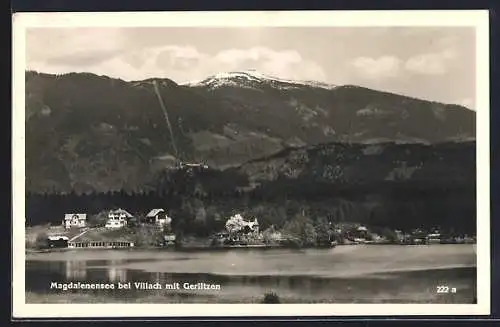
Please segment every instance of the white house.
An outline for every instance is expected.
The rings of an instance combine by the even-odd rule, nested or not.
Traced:
[[[369,230],[364,226],[358,226],[357,229],[358,232],[366,232]]]
[[[426,240],[428,244],[440,243],[441,241],[441,234],[439,233],[431,233],[426,236]]]
[[[242,232],[246,234],[247,233],[259,234],[259,224],[256,217],[254,220],[250,221],[245,220],[240,214],[236,214],[227,220],[225,225],[226,229],[230,234],[235,233]]]
[[[146,222],[159,225],[159,226],[163,226],[168,225],[171,223],[172,219],[169,217],[164,209],[152,209],[146,216]]]
[[[368,235],[368,231],[367,227],[363,226],[358,226],[355,231],[353,237],[354,235],[354,237],[353,241],[359,243],[365,243]]]
[[[120,208],[120,209],[115,210],[111,210],[108,214],[108,219],[105,226],[107,228],[121,228],[126,226],[128,222],[128,219],[132,218],[134,216],[125,210]]]
[[[66,214],[62,223],[65,228],[68,229],[74,227],[78,228],[82,228],[86,226],[87,220],[87,215],[85,214],[78,214],[72,213],[70,214]]]

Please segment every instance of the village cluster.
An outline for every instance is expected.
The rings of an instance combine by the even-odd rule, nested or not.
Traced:
[[[93,230],[118,230],[128,226],[131,220],[134,216],[126,210],[120,208],[115,210],[110,210],[107,215],[107,219],[104,226],[89,226],[87,214],[83,213],[75,213],[65,214],[62,224],[65,230],[79,230],[81,232],[71,238],[65,235],[48,235],[48,247],[55,248],[110,248],[135,247],[134,241],[116,239],[116,240],[103,239],[95,238],[90,240],[82,236]],[[140,223],[156,227],[161,230],[169,231],[172,220],[167,214],[164,209],[152,209]],[[175,234],[171,233],[165,233],[164,238],[164,242],[168,244],[175,244]]]
[[[80,233],[71,238],[65,235],[48,235],[48,246],[52,248],[110,248],[133,247],[135,246],[134,242],[119,240],[82,240],[84,234],[89,231],[103,228],[108,231],[120,229],[131,226],[131,221],[135,216],[126,210],[120,208],[108,212],[106,223],[102,226],[89,226],[86,213],[76,213],[66,214],[62,222],[62,226],[67,230],[80,230]],[[228,219],[225,224],[226,231],[213,236],[213,246],[221,241],[224,245],[233,244],[247,245],[249,240],[262,241],[262,234],[259,230],[259,224],[256,218],[250,221],[245,220],[240,214],[236,214]],[[172,231],[171,225],[172,219],[164,209],[153,209],[138,223],[141,225],[148,225],[154,227],[163,232],[163,245],[174,245],[176,242],[176,236]],[[274,235],[278,240],[281,236]]]
[[[87,214],[79,213],[66,214],[62,222],[62,226],[67,231],[78,231],[70,237],[66,235],[49,235],[47,241],[48,247],[55,248],[124,248],[137,246],[133,240],[120,238],[119,232],[113,237],[101,237],[103,232],[118,231],[126,227],[136,226],[137,220],[131,223],[135,217],[126,210],[120,208],[108,212],[106,222],[100,226],[91,226],[87,220]],[[423,244],[476,243],[476,238],[466,235],[452,237],[443,235],[438,228],[432,229],[427,231],[423,229],[415,229],[409,232],[404,232],[400,230],[390,230],[384,235],[380,235],[360,224],[348,223],[335,225],[329,224],[326,228],[329,232],[323,242],[318,242],[319,246],[333,247],[337,245],[368,244],[401,244],[418,245]],[[271,228],[261,232],[257,218],[246,219],[240,214],[235,214],[226,220],[224,230],[211,236],[210,246],[246,246],[250,247],[267,246],[283,246],[290,245],[295,236],[289,233]],[[172,219],[164,209],[153,209],[139,221],[139,225],[152,227],[160,231],[163,239],[160,245],[165,246],[178,244],[177,238],[171,227]],[[84,237],[91,235],[94,230],[94,237]]]
[[[122,208],[109,211],[105,227],[109,229],[122,228],[127,226],[131,218],[135,218],[132,214]],[[166,226],[170,224],[172,220],[167,214],[164,209],[152,209],[146,216],[143,222],[160,226]],[[62,223],[66,229],[75,228],[83,228],[87,227],[87,214],[66,214]]]

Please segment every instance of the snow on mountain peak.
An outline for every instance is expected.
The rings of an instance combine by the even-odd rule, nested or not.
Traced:
[[[252,87],[256,84],[267,84],[280,89],[288,89],[306,86],[323,88],[324,89],[332,89],[336,87],[335,85],[313,81],[288,80],[261,73],[255,70],[248,70],[244,71],[224,72],[215,74],[203,80],[199,81],[185,83],[182,85],[195,87],[198,86],[205,86],[213,89],[225,86],[248,87]]]

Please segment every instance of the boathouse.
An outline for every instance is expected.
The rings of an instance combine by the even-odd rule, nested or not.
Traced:
[[[53,235],[47,237],[47,243],[49,248],[64,248],[68,247],[68,243],[69,239],[67,236]]]

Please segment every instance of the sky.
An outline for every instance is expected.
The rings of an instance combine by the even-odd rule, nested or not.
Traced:
[[[205,27],[169,27],[73,28],[29,28],[26,35],[26,69],[47,73],[89,72],[130,81],[154,77],[171,79],[179,83],[200,80],[220,72],[251,70],[285,79],[312,80],[339,85],[352,84],[439,102],[459,104],[475,110],[475,29],[470,27],[232,27],[225,28]]]

